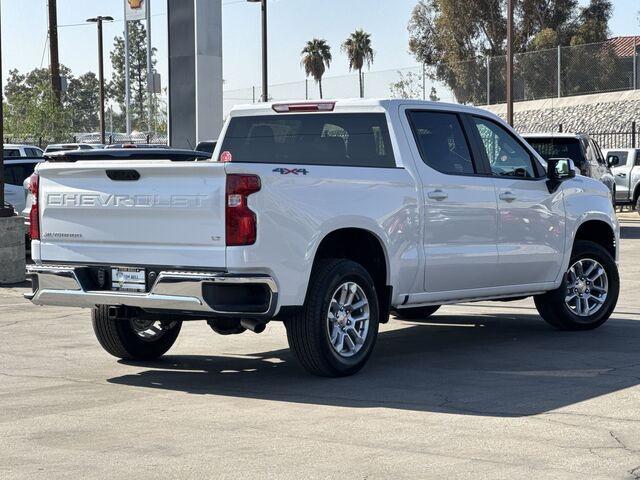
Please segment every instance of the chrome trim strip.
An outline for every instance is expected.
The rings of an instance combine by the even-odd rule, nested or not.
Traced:
[[[85,290],[77,274],[77,270],[84,267],[59,265],[28,265],[27,270],[28,275],[37,277],[38,290],[24,296],[35,304],[90,308],[96,305],[124,305],[133,307],[215,313],[223,315],[266,315],[274,313],[278,290],[276,282],[273,278],[254,275],[244,276],[231,274],[178,271],[162,271],[148,293]],[[204,283],[231,284],[235,285],[250,284],[262,284],[267,286],[270,292],[270,300],[266,312],[220,312],[213,309],[207,304],[202,295],[202,287]]]

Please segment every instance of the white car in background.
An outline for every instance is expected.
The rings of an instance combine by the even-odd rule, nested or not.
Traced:
[[[42,158],[44,153],[43,150],[38,147],[30,145],[22,144],[4,144],[3,147],[4,159],[17,158]]]
[[[640,149],[634,148],[606,149],[604,154],[610,167],[616,183],[616,201],[618,205],[631,205],[640,213]]]
[[[5,187],[5,201],[12,205],[18,214],[24,211],[27,201],[27,191],[24,186],[25,183],[33,173],[36,165],[45,160],[42,158],[28,158],[12,157],[4,159]]]
[[[90,150],[104,148],[104,146],[100,144],[76,143],[65,143],[63,144],[51,144],[46,147],[44,154],[48,154],[58,152],[67,151],[86,150]]]

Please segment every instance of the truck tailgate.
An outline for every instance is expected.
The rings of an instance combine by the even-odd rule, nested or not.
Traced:
[[[148,265],[174,267],[224,268],[226,264],[225,251],[225,189],[226,177],[224,165],[206,162],[175,162],[159,160],[130,160],[126,161],[99,161],[68,163],[46,163],[38,171],[40,178],[40,227],[41,235],[40,258],[45,262],[106,264],[111,265]]]

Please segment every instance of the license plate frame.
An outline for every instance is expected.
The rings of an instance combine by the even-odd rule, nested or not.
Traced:
[[[111,291],[137,293],[146,293],[146,271],[144,268],[128,267],[111,267]]]

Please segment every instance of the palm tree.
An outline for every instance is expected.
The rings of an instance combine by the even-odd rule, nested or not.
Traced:
[[[331,49],[325,39],[315,39],[308,41],[301,53],[302,59],[301,64],[304,68],[306,76],[312,76],[319,85],[319,90],[320,98],[323,99],[322,82],[322,78],[325,72],[329,67],[332,60]]]
[[[365,65],[370,68],[374,60],[374,52],[372,48],[371,35],[361,29],[351,34],[347,40],[342,44],[342,50],[348,55],[350,70],[357,70],[359,79],[360,97],[364,98],[364,90],[362,69]]]

